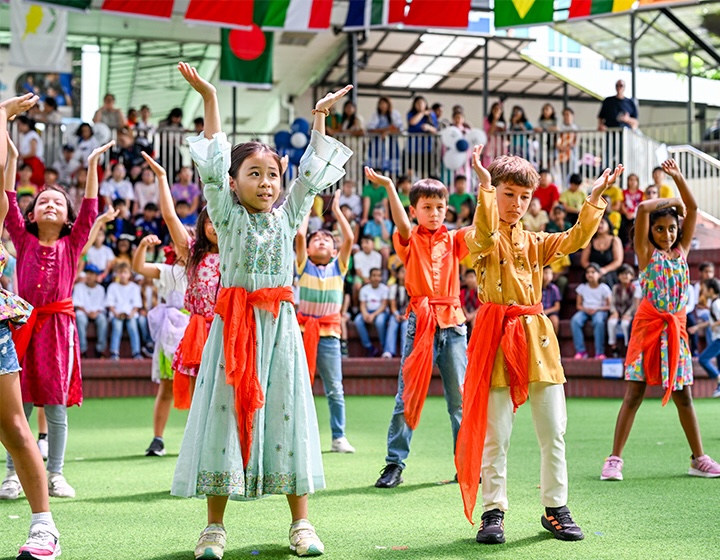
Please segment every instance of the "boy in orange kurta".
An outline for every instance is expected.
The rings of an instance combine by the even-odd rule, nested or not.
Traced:
[[[565,381],[558,343],[551,321],[542,313],[542,268],[584,247],[595,233],[606,206],[601,194],[622,171],[620,165],[611,176],[608,169],[596,180],[590,195],[581,209],[577,223],[568,231],[554,234],[526,232],[520,221],[527,209],[540,178],[529,162],[519,157],[505,156],[495,159],[486,170],[480,162],[481,145],[474,149],[473,164],[480,181],[474,229],[466,234],[466,240],[478,278],[478,293],[481,304],[475,320],[484,327],[473,332],[468,351],[469,360],[463,395],[464,416],[457,442],[456,463],[466,515],[471,522],[482,464],[483,515],[476,541],[486,544],[504,543],[504,513],[508,508],[506,485],[506,459],[515,411],[530,396],[533,419],[541,452],[541,499],[546,509],[541,524],[561,540],[581,540],[583,533],[573,520],[567,507],[568,491],[564,436],[567,421],[563,385]]]

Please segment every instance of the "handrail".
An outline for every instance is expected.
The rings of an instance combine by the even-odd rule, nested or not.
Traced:
[[[686,144],[682,145],[672,146],[667,147],[668,152],[673,153],[687,153],[691,154],[707,163],[715,166],[720,168],[720,160],[717,159],[698,149],[693,146]]]

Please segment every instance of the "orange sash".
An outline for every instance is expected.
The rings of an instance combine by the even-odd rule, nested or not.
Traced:
[[[240,287],[222,288],[219,292],[215,309],[216,313],[221,316],[224,322],[223,330],[226,384],[234,386],[239,438],[244,467],[247,466],[252,445],[252,427],[254,412],[264,405],[264,396],[258,380],[256,359],[257,335],[254,307],[271,313],[277,319],[282,301],[293,303],[293,292],[291,287],[265,288],[250,292]]]
[[[202,353],[208,338],[208,325],[212,320],[198,314],[192,314],[177,351],[179,365],[188,368],[198,368],[201,362]],[[190,408],[191,401],[190,376],[175,370],[173,377],[173,387],[174,407],[181,410]]]
[[[643,359],[643,368],[646,378],[646,382],[650,385],[662,385],[661,358],[661,340],[660,333],[667,324],[668,356],[668,383],[662,402],[663,407],[669,400],[677,377],[680,353],[680,338],[684,339],[689,348],[688,334],[686,328],[686,309],[684,308],[674,314],[657,310],[648,299],[644,298],[640,304],[634,318],[632,334],[629,343],[626,358],[625,365],[631,365],[642,353]]]
[[[26,324],[21,328],[14,329],[12,336],[19,362],[21,363],[27,350],[31,337],[39,331],[50,316],[57,314],[64,314],[75,318],[75,313],[72,298],[67,298],[62,300],[50,303],[40,307],[34,307]]]
[[[521,321],[521,316],[542,314],[543,308],[541,302],[531,306],[483,303],[477,312],[476,327],[473,331],[468,348],[468,363],[463,391],[463,418],[457,438],[455,460],[466,518],[472,523],[472,516],[477,496],[487,424],[487,411],[492,372],[498,348],[502,347],[510,383],[510,393],[515,410],[527,400],[529,360],[526,334]]]
[[[316,370],[317,354],[320,335],[320,327],[335,327],[340,328],[341,324],[340,314],[318,317],[314,317],[298,312],[297,318],[300,325],[304,325],[303,342],[307,359],[310,377],[311,387],[314,381]]]
[[[455,306],[461,306],[459,297],[451,296],[431,298],[426,296],[415,296],[410,298],[408,313],[414,312],[416,317],[416,329],[413,350],[405,359],[402,370],[404,413],[406,422],[411,429],[415,430],[419,422],[421,413],[426,399],[432,375],[434,342],[435,330],[438,325],[432,306],[440,305]]]

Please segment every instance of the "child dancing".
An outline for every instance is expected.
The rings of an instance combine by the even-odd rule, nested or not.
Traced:
[[[506,485],[507,457],[515,410],[530,397],[533,420],[541,453],[540,494],[545,511],[540,523],[558,539],[572,542],[585,537],[573,520],[568,507],[568,484],[564,437],[567,420],[563,385],[565,381],[557,338],[551,321],[544,315],[541,301],[544,267],[585,246],[597,229],[606,205],[602,197],[604,190],[623,172],[620,165],[611,175],[609,168],[595,182],[574,226],[566,232],[552,234],[526,232],[520,221],[527,210],[539,181],[538,174],[527,160],[513,156],[498,157],[485,169],[480,158],[482,146],[475,146],[472,165],[480,180],[475,226],[465,237],[477,273],[480,307],[476,317],[477,324],[484,326],[474,330],[468,347],[468,365],[463,394],[463,415],[455,457],[466,516],[471,522],[481,470],[483,510],[477,542],[484,544],[505,543],[504,518],[508,505]]]
[[[637,410],[643,402],[646,385],[662,385],[665,390],[663,405],[672,397],[692,453],[688,475],[711,478],[720,477],[720,465],[705,454],[692,399],[693,368],[686,328],[686,308],[690,286],[687,259],[696,226],[698,209],[697,204],[675,160],[667,160],[662,165],[662,170],[673,178],[680,193],[680,198],[646,200],[639,204],[635,221],[634,246],[638,261],[643,298],[636,312],[625,362],[626,393],[616,422],[612,453],[606,460],[601,473],[601,480],[622,480],[623,460],[621,456],[631,430]],[[685,217],[681,228],[679,219]]]
[[[316,103],[313,137],[299,165],[299,174],[279,209],[272,209],[281,189],[281,159],[272,148],[254,141],[231,147],[221,131],[216,89],[184,62],[178,68],[191,86],[203,96],[205,116],[204,135],[189,138],[191,153],[203,182],[208,213],[216,227],[221,263],[221,286],[213,321],[205,348],[172,486],[172,494],[186,497],[207,496],[208,526],[202,532],[195,551],[195,558],[222,558],[226,540],[223,520],[228,499],[253,499],[269,494],[286,494],[291,511],[290,548],[299,556],[322,555],[324,548],[308,518],[308,494],[324,487],[318,428],[303,344],[293,305],[293,238],[316,195],[345,176],[343,166],[352,153],[344,145],[325,135],[325,119],[331,107],[350,90],[350,86],[324,97]]]

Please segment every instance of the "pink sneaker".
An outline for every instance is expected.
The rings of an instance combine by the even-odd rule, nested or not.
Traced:
[[[691,476],[710,478],[720,477],[720,465],[707,455],[703,455],[695,459],[691,459],[691,466],[688,473]]]
[[[622,473],[623,461],[619,456],[610,455],[605,462],[601,474],[600,480],[622,481],[623,477]]]
[[[595,358],[597,360],[601,360],[601,361],[606,359],[606,355],[604,354],[598,354],[600,355],[596,355]]]
[[[581,359],[586,359],[588,356],[589,355],[585,352],[577,352],[574,356],[573,360],[574,359],[578,360]]]

